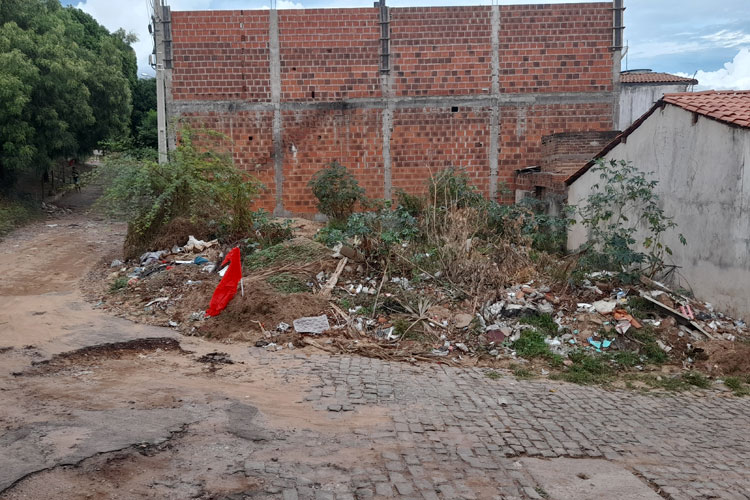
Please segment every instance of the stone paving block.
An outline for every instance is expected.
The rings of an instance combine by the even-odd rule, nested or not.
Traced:
[[[407,482],[397,482],[393,484],[400,495],[410,495],[414,493],[414,490],[413,485]]]
[[[282,491],[283,500],[298,500],[298,493],[296,489],[286,489]]]
[[[378,497],[384,497],[389,498],[393,496],[393,489],[389,483],[380,482],[375,484],[375,492]]]

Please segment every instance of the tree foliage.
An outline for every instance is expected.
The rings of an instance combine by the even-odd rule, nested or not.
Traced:
[[[345,167],[334,161],[327,167],[315,173],[308,184],[313,194],[318,200],[317,206],[321,213],[338,222],[344,222],[353,212],[357,203],[365,202],[365,190],[359,186],[358,181]]]
[[[655,190],[658,181],[650,179],[630,162],[599,159],[591,171],[599,175],[600,181],[592,186],[592,192],[588,196],[585,203],[577,208],[582,224],[588,231],[589,238],[580,264],[584,269],[615,271],[620,279],[627,281],[643,273],[652,277],[665,268],[664,257],[672,254],[671,248],[663,243],[664,234],[678,227],[673,218],[664,213]],[[687,243],[683,235],[679,233],[678,238],[683,245]]]
[[[134,38],[121,30],[111,34],[86,13],[71,7],[63,8],[57,0],[3,0],[0,4],[0,182],[3,187],[11,187],[20,174],[44,172],[55,159],[88,155],[102,139],[128,134],[132,104],[132,89],[138,80],[135,54],[130,45]]]
[[[133,94],[133,107],[131,123],[131,130],[135,143],[138,147],[155,149],[158,147],[157,124],[157,105],[156,82],[156,78],[145,78],[137,80]]]

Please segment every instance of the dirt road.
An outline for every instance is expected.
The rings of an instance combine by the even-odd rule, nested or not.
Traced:
[[[99,258],[116,256],[125,228],[86,212],[86,194],[66,201],[78,207],[73,213],[16,231],[0,244],[0,386],[0,499],[275,498],[292,499],[421,498],[749,498],[750,474],[745,465],[750,453],[745,434],[750,426],[750,400],[709,393],[664,398],[546,382],[520,382],[507,375],[493,381],[482,371],[407,364],[297,350],[272,353],[240,343],[218,343],[177,335],[169,329],[143,326],[107,315],[82,299],[81,279]]]

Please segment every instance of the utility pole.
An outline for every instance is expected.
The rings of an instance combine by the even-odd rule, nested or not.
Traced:
[[[168,62],[166,46],[168,38],[171,38],[171,33],[168,32],[169,15],[168,8],[163,5],[163,0],[153,0],[153,4],[154,10],[152,20],[153,31],[154,35],[155,59],[152,63],[156,73],[157,101],[158,155],[159,163],[168,163],[167,125],[166,108],[165,76],[165,72],[168,67]],[[171,53],[168,61],[171,63]]]

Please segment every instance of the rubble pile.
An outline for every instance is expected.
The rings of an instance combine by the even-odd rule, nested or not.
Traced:
[[[542,276],[476,297],[458,293],[438,275],[423,273],[410,278],[389,272],[383,273],[367,265],[356,251],[344,248],[307,263],[285,263],[243,271],[242,289],[222,314],[211,318],[204,313],[223,270],[219,266],[226,251],[216,241],[206,242],[191,238],[184,246],[143,254],[138,262],[112,261],[106,281],[108,289],[99,291],[100,305],[133,319],[178,329],[183,334],[242,340],[271,351],[313,346],[326,351],[350,353],[381,358],[504,367],[511,363],[547,363],[558,368],[572,365],[572,355],[610,356],[616,353],[632,353],[632,370],[648,370],[656,361],[689,370],[696,369],[719,375],[750,372],[750,330],[744,321],[726,316],[711,306],[646,278],[634,285],[615,285],[608,273],[593,273],[579,286],[573,287]],[[291,293],[277,291],[270,283],[283,274],[301,285]],[[536,341],[535,352],[525,346]]]

